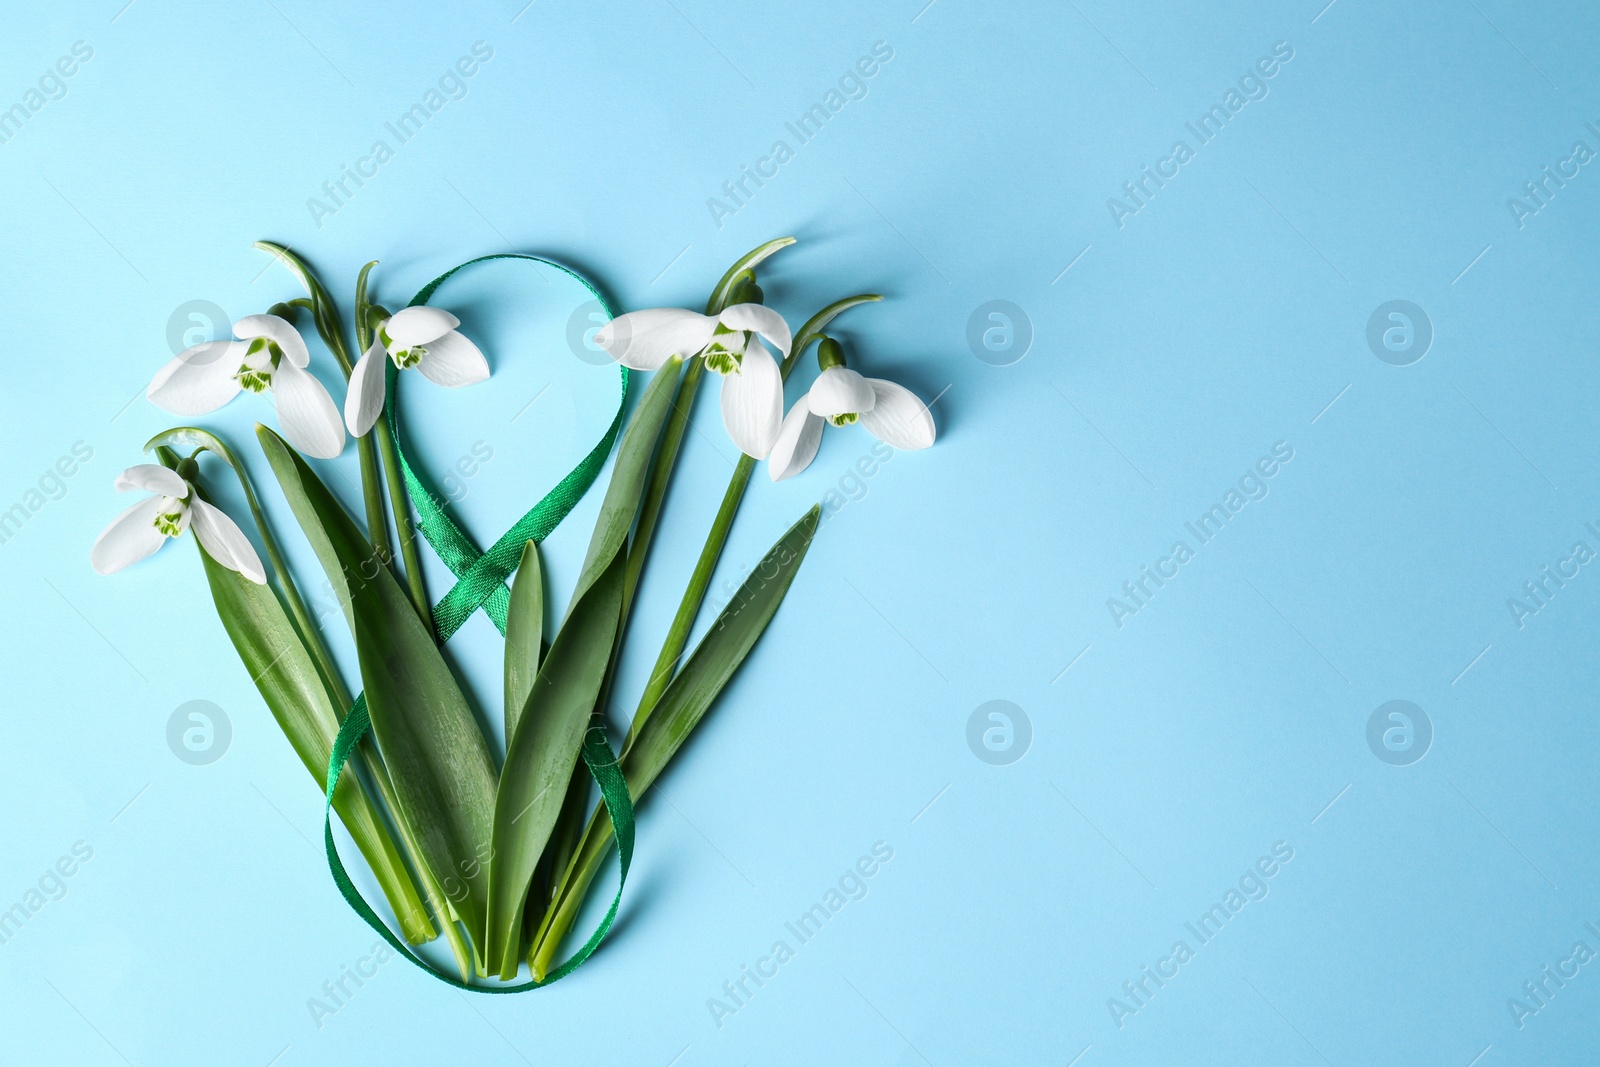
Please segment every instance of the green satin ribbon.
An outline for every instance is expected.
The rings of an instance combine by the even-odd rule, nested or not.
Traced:
[[[486,552],[480,553],[450,517],[436,496],[416,475],[402,444],[395,402],[398,373],[391,361],[386,361],[388,378],[385,413],[397,447],[406,488],[418,515],[417,526],[442,560],[460,580],[434,607],[437,640],[442,644],[481,606],[504,636],[510,594],[504,580],[517,568],[526,540],[541,542],[575,506],[600,472],[620,433],[629,378],[627,368],[620,367],[621,394],[617,413],[605,435],[570,473]],[[430,282],[411,300],[410,306],[424,305],[442,283],[464,268],[480,263],[506,258],[549,265],[581,283],[602,306],[609,320],[615,313],[603,295],[583,277],[565,267],[537,257],[508,253],[485,256],[461,264]]]
[[[627,369],[619,367],[621,388],[617,412],[603,437],[573,470],[486,551],[480,552],[417,474],[404,451],[395,402],[398,375],[388,360],[385,415],[396,446],[407,492],[418,515],[416,526],[459,581],[434,607],[436,640],[442,645],[481,607],[504,636],[510,594],[505,580],[515,571],[527,540],[541,541],[563,520],[597,478],[621,430],[629,378]],[[522,992],[549,984],[571,973],[593,953],[614,923],[632,856],[634,837],[634,811],[628,788],[602,727],[594,726],[586,733],[581,756],[598,784],[619,845],[620,875],[617,892],[604,919],[584,945],[544,979],[506,986],[478,986],[456,979],[410,951],[370,907],[353,884],[339,857],[331,827],[332,802],[341,772],[371,725],[364,694],[358,695],[334,741],[326,784],[324,845],[334,882],[350,907],[396,951],[439,980],[468,991],[499,994]],[[605,297],[586,279],[565,266],[534,256],[503,252],[466,261],[430,282],[411,300],[410,306],[425,304],[441,284],[461,270],[479,263],[505,259],[545,264],[578,281],[599,302],[609,319],[615,315]]]

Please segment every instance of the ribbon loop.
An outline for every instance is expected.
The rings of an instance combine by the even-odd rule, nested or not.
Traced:
[[[619,366],[621,389],[617,413],[602,438],[577,466],[487,551],[481,553],[448,514],[439,497],[428,489],[410,463],[401,438],[396,403],[397,370],[389,364],[385,412],[395,443],[407,492],[418,515],[417,526],[444,563],[460,580],[435,606],[435,626],[438,642],[443,643],[481,606],[504,635],[509,592],[504,583],[517,566],[526,540],[540,542],[564,519],[598,476],[620,433],[629,377],[627,369]],[[566,267],[543,258],[515,253],[500,253],[466,261],[430,282],[411,300],[409,307],[426,303],[441,284],[461,270],[479,263],[508,259],[546,265],[578,281],[599,302],[609,320],[615,313],[602,293],[585,278]]]

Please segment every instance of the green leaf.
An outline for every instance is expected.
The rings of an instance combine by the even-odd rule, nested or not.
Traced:
[[[522,710],[538,674],[542,649],[543,605],[543,578],[537,544],[532,540],[527,540],[511,588],[505,636],[504,671],[504,728],[508,748]]]
[[[598,579],[622,549],[634,524],[651,458],[664,420],[671,406],[683,361],[673,356],[653,375],[621,439],[614,468],[580,575],[568,611],[569,616],[587,591]]]
[[[622,763],[632,796],[640,797],[676,753],[759,638],[778,609],[810,545],[820,521],[820,505],[816,505],[776,542],[722,612],[658,701]]]
[[[724,310],[731,294],[744,272],[749,271],[777,251],[796,243],[796,239],[792,237],[783,237],[765,243],[745,254],[730,267],[714,288],[708,301],[706,314],[715,315]]]
[[[203,550],[199,551],[219,617],[240,658],[281,729],[319,789],[325,779],[332,745],[338,730],[338,716],[314,662],[273,591],[217,563]],[[334,807],[374,873],[408,941],[417,945],[437,935],[395,844],[355,775],[344,775],[335,794]]]
[[[346,377],[350,375],[353,364],[345,344],[338,318],[337,308],[330,294],[307,264],[287,247],[268,241],[256,241],[253,246],[274,256],[296,275],[311,297],[314,323],[324,342],[340,363]]]
[[[783,363],[783,372],[785,377],[806,348],[820,337],[824,329],[842,312],[865,303],[882,301],[882,296],[877,294],[863,294],[845,298],[828,305],[811,317],[795,335],[789,356]]]
[[[624,557],[619,553],[574,609],[549,649],[509,744],[496,801],[489,906],[489,961],[503,979],[515,978],[520,961],[520,939],[524,908],[532,877],[562,807],[618,631]]]
[[[374,733],[394,786],[399,818],[407,824],[427,865],[472,937],[481,965],[496,778],[487,743],[456,680],[398,583],[374,554],[353,521],[301,457],[270,429],[257,425],[258,437],[288,502],[341,599],[351,623]]]
[[[820,506],[814,506],[778,540],[740,588],[655,705],[651,715],[620,760],[631,795],[637,802],[683,745],[771,621],[793,581],[820,522]],[[542,979],[581,905],[583,896],[605,857],[611,838],[610,821],[598,807],[586,828],[582,842],[561,881],[529,954],[534,977]]]
[[[377,265],[377,261],[370,261],[361,268],[357,278],[355,301],[355,312],[358,348],[357,358],[364,354],[371,343],[371,331],[368,319],[368,303],[367,299],[368,277],[372,268]]]

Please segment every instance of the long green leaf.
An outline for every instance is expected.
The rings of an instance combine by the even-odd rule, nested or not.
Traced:
[[[316,275],[301,258],[285,246],[269,241],[256,241],[253,246],[273,255],[299,279],[312,300],[314,324],[323,340],[340,364],[347,378],[351,372],[353,363],[346,346],[339,321],[337,309],[331,295]]]
[[[634,524],[651,458],[663,423],[670,408],[682,365],[680,358],[672,357],[653,375],[622,437],[612,475],[568,611],[569,617],[587,591],[607,568],[623,547]]]
[[[271,430],[258,425],[257,435],[294,513],[336,590],[349,594],[341,597],[351,622],[373,730],[394,784],[399,818],[408,825],[427,865],[472,937],[481,967],[496,778],[487,742],[455,678],[391,572],[373,559],[371,549],[350,517],[304,461]]]
[[[618,629],[624,560],[620,552],[576,607],[554,641],[535,682],[508,748],[496,801],[488,935],[490,968],[498,965],[501,979],[515,978],[520,961],[520,941],[525,901],[534,872],[560,811],[596,701]]]
[[[727,270],[714,288],[708,300],[706,313],[713,316],[724,310],[735,286],[744,272],[750,270],[778,251],[797,242],[794,237],[783,237],[766,242],[742,256]]]
[[[292,748],[320,788],[326,775],[330,751],[339,727],[336,712],[314,662],[273,591],[217,563],[202,549],[200,553],[219,617],[240,658]],[[400,922],[402,933],[413,944],[429,941],[437,935],[396,846],[355,775],[344,775],[335,794],[334,806],[366,860]]]
[[[861,294],[841,299],[823,308],[804,324],[799,332],[795,334],[789,355],[782,366],[785,379],[793,365],[808,346],[822,336],[823,330],[839,315],[853,307],[872,302],[880,302],[883,298],[878,294]]]
[[[820,505],[815,505],[776,542],[722,612],[658,702],[622,764],[632,795],[641,796],[673,757],[762,634],[779,607],[813,539],[820,520]]]
[[[820,506],[814,506],[778,540],[739,589],[656,704],[649,719],[620,763],[636,803],[683,745],[769,624],[788,590],[808,550],[820,520]],[[534,977],[542,978],[577,913],[585,893],[609,848],[612,832],[608,817],[597,807],[529,953]]]
[[[537,543],[528,539],[512,583],[505,636],[504,669],[504,734],[508,748],[522,710],[538,674],[542,647],[543,611],[543,579]]]
[[[617,458],[566,618],[539,672],[532,699],[524,706],[523,717],[538,704],[538,723],[530,733],[519,717],[517,732],[510,737],[497,800],[491,907],[488,931],[490,964],[506,977],[514,976],[518,962],[522,918],[534,871],[573,780],[584,721],[594,708],[619,635],[628,538],[637,518],[651,462],[678,384],[683,361],[673,356],[653,376],[619,442]],[[564,765],[566,778],[557,787],[549,776]]]

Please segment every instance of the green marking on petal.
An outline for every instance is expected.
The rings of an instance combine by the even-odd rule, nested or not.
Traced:
[[[283,357],[283,351],[276,343],[264,338],[255,338],[249,342],[242,363],[234,375],[244,390],[259,394],[270,388],[275,371]]]
[[[718,322],[711,342],[704,351],[706,366],[718,374],[724,375],[740,373],[745,352],[749,342],[749,332],[732,330]]]
[[[848,412],[826,417],[835,427],[843,427],[857,422],[859,417],[858,413]]]
[[[721,375],[735,374],[740,372],[742,363],[743,353],[735,353],[723,348],[719,345],[714,345],[705,350],[705,364],[707,368]]]
[[[183,510],[176,512],[158,514],[154,521],[155,528],[168,538],[177,537],[182,531]]]
[[[236,377],[243,389],[253,393],[259,394],[270,388],[272,380],[272,370],[255,370],[242,366]]]
[[[420,345],[407,349],[391,352],[391,357],[397,369],[404,370],[416,365],[427,353],[426,348]]]

